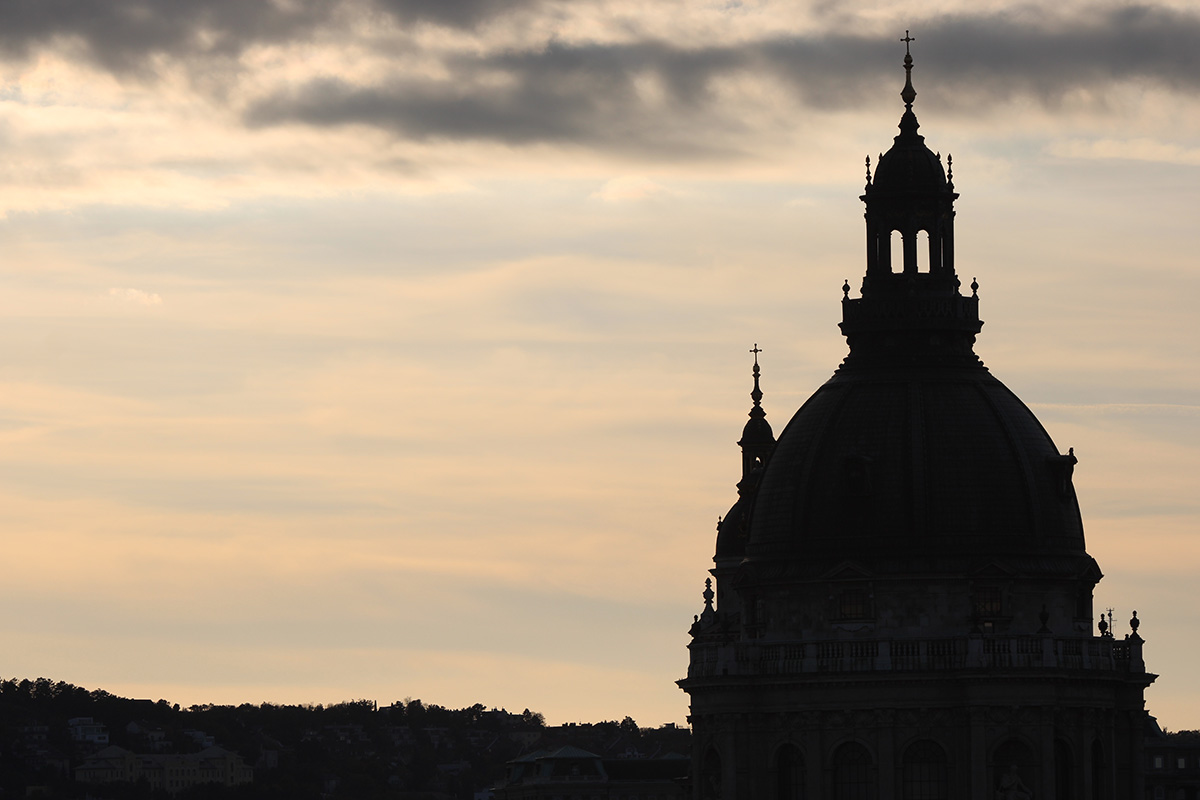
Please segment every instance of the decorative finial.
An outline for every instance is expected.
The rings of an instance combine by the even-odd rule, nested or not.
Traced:
[[[842,290],[844,294],[844,301],[849,299],[848,294],[849,296],[850,286],[846,278],[843,285]]]
[[[704,612],[709,612],[713,611],[712,602],[715,595],[712,589],[712,582],[711,578],[706,578],[705,583],[705,590],[702,595],[705,602]]]
[[[978,291],[979,285],[976,278],[973,277],[972,284],[971,283],[972,294],[973,298],[978,296]]]
[[[952,154],[948,153],[947,162],[947,180],[949,189],[953,191],[953,165]]]
[[[869,155],[867,155],[865,160],[866,166],[866,186],[869,188],[871,184],[872,175],[871,174],[871,164]]]
[[[755,343],[754,347],[750,350],[754,355],[754,361],[752,373],[754,380],[754,386],[751,395],[755,409],[759,409],[763,395],[759,385],[760,373],[760,368],[757,357],[759,353],[764,352]],[[750,413],[754,415],[754,408]]]
[[[1136,610],[1132,611],[1132,616],[1129,623],[1133,633],[1136,637],[1138,629],[1140,625],[1140,620],[1138,619]]]
[[[906,109],[911,110],[913,102],[916,96],[916,92],[912,85],[911,78],[911,74],[913,62],[909,46],[910,41],[915,41],[915,37],[911,37],[910,33],[906,29],[906,36],[900,40],[906,44],[906,55],[904,61],[904,65],[906,73],[906,82],[901,94],[906,106]]]
[[[716,527],[717,531],[719,532],[721,528],[723,522],[723,518],[720,514],[718,517],[718,521]]]
[[[1108,634],[1108,624],[1103,613],[1102,613],[1099,620],[1098,625],[1099,632],[1101,637],[1106,637]]]

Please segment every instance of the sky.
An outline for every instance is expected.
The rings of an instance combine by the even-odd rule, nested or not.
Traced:
[[[553,723],[634,717],[642,726],[684,721],[687,628],[700,608],[718,518],[734,500],[754,343],[762,348],[764,407],[777,432],[841,361],[840,286],[864,273],[863,158],[888,149],[901,114],[903,32],[912,30],[917,113],[930,148],[954,156],[959,274],[981,285],[980,357],[1038,415],[1062,451],[1073,446],[1088,547],[1104,571],[1095,606],[1113,609],[1118,637],[1136,608],[1155,682],[1147,706],[1167,729],[1200,728],[1195,590],[1200,570],[1200,263],[1200,14],[1192,2],[922,2],[799,0],[190,0],[0,0],[0,543],[0,676],[53,678],[126,696],[190,703],[326,703],[360,698],[537,710]]]

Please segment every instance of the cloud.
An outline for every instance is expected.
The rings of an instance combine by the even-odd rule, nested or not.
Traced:
[[[1047,148],[1050,154],[1064,158],[1094,160],[1110,160],[1114,159],[1181,164],[1200,166],[1200,148],[1190,148],[1171,143],[1142,138],[1127,140],[1117,140],[1105,138],[1093,141],[1075,139],[1053,143]]]
[[[1071,411],[1092,412],[1099,414],[1128,416],[1148,414],[1178,416],[1189,416],[1200,415],[1200,405],[1161,403],[1112,403],[1090,404],[1044,403],[1030,403],[1033,408]]]
[[[540,0],[377,0],[379,6],[401,22],[426,22],[459,28],[472,28],[487,20],[526,9],[546,5]],[[567,5],[563,0],[558,0],[557,5]]]
[[[672,190],[642,176],[623,176],[609,180],[594,193],[592,197],[611,203],[616,203],[641,200],[666,194],[673,194]]]
[[[731,120],[722,125],[718,116],[709,114],[710,80],[718,70],[734,67],[735,55],[686,52],[658,42],[623,46],[575,46],[552,43],[541,51],[472,56],[455,55],[445,58],[446,77],[432,77],[403,73],[373,85],[359,85],[337,78],[316,80],[260,98],[249,105],[243,118],[252,128],[294,123],[321,127],[356,124],[382,128],[402,138],[421,140],[491,141],[513,146],[539,143],[578,144],[613,151],[652,152],[659,157],[696,156],[737,149],[712,138],[712,133],[742,129]],[[665,93],[651,92],[638,84],[644,73],[667,82]],[[699,114],[705,115],[708,136],[699,138],[690,122]]]
[[[153,306],[162,304],[162,299],[160,295],[133,288],[114,288],[108,289],[108,295],[123,301],[142,305]]]
[[[623,175],[609,181],[592,193],[592,197],[599,200],[603,200],[607,203],[628,203],[632,200],[644,200],[654,197],[661,197],[665,194],[677,194],[679,193],[640,175]]]
[[[43,0],[33,3],[22,0],[0,0],[4,24],[0,29],[0,51],[25,58],[42,48],[66,45],[76,46],[85,58],[116,72],[140,71],[151,56],[164,55],[171,58],[190,57],[201,53],[235,55],[253,43],[278,41],[307,36],[320,24],[329,19],[336,5],[315,0],[291,0],[287,2],[244,2],[240,0],[190,0],[184,4],[167,0]]]
[[[895,52],[884,47],[878,36],[815,33],[686,47],[652,39],[598,44],[554,41],[540,48],[446,55],[437,77],[398,72],[369,84],[328,77],[270,92],[247,104],[244,119],[251,126],[298,124],[320,127],[353,124],[382,128],[401,138],[500,142],[510,145],[569,142],[610,150],[684,154],[740,151],[735,143],[749,93],[727,91],[729,82],[750,80],[780,87],[780,92],[764,91],[758,103],[831,110],[853,109],[877,97],[879,84],[902,80]],[[1182,94],[1200,94],[1200,14],[1138,5],[1061,20],[1048,12],[1002,12],[941,18],[923,23],[917,73],[918,107],[953,108],[957,113],[986,114],[1025,97],[1052,109],[1072,98],[1102,111],[1114,85],[1135,82]]]
[[[542,5],[544,0],[255,0],[189,0],[183,3],[171,0],[0,0],[0,53],[25,58],[46,47],[74,46],[84,58],[120,74],[145,70],[153,58],[188,59],[203,55],[237,56],[252,46],[308,40],[357,17],[382,17],[400,25],[423,23],[469,30],[491,19]]]
[[[768,129],[793,132],[808,110],[841,111],[877,104],[881,87],[902,81],[890,12],[817,14],[801,30],[765,5],[738,15],[760,21],[733,34],[701,23],[697,11],[685,36],[656,33],[669,9],[641,9],[610,0],[303,0],[246,3],[241,0],[48,0],[38,3],[1,0],[0,54],[27,58],[47,48],[121,75],[167,75],[175,66],[194,76],[193,91],[207,92],[253,129],[289,125],[321,129],[352,124],[381,130],[400,142],[495,142],[506,146],[577,145],[602,151],[682,159],[738,156],[757,149],[749,138]],[[1109,7],[1085,4],[1053,9],[1022,6],[944,14],[903,22],[917,34],[917,106],[976,116],[998,115],[1009,102],[1029,99],[1051,109],[1070,103],[1105,112],[1117,84],[1132,84],[1184,95],[1200,95],[1200,12],[1150,4]],[[275,47],[270,59],[249,55],[253,47]],[[239,69],[212,70],[213,59],[226,59]],[[488,25],[521,14],[521,25]]]
[[[1052,105],[1074,90],[1102,90],[1116,81],[1142,81],[1171,90],[1192,94],[1200,90],[1200,14],[1149,5],[1132,5],[1104,10],[1085,8],[1073,15],[1056,15],[1051,11],[1009,11],[980,16],[960,15],[936,24],[925,38],[936,43],[921,59],[940,74],[955,73],[947,93],[957,100],[964,91],[977,101],[1028,95]]]

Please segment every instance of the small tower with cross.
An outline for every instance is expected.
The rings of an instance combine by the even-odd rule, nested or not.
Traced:
[[[748,415],[750,419],[746,424],[738,444],[741,448],[743,457],[742,479],[743,483],[757,470],[761,470],[774,447],[775,439],[770,425],[766,420],[766,415],[761,403],[763,396],[760,386],[760,367],[757,354],[763,352],[756,343],[750,351],[754,357],[752,372],[753,380],[753,387],[750,395],[753,403]]]
[[[728,614],[741,614],[740,598],[729,590],[732,577],[744,556],[750,521],[750,515],[765,466],[774,450],[776,440],[761,403],[763,396],[760,384],[761,371],[757,356],[764,351],[756,343],[750,351],[754,358],[752,370],[753,384],[751,394],[752,406],[738,443],[742,453],[742,466],[740,479],[737,483],[737,500],[719,523],[712,574],[716,581],[716,595],[718,607]]]

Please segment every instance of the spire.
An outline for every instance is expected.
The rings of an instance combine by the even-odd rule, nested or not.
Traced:
[[[914,39],[906,29],[906,36],[900,40],[906,44],[906,54],[903,62],[906,76],[905,84],[900,94],[905,103],[905,110],[899,125],[901,135],[897,140],[909,137],[917,137],[917,132],[919,125],[912,109],[915,98],[917,94],[913,86],[911,77],[913,62],[909,46]]]
[[[910,32],[906,29],[906,36],[900,40],[906,44],[906,55],[904,60],[904,64],[906,75],[906,80],[905,85],[901,93],[901,97],[905,102],[906,109],[911,110],[916,93],[911,81],[911,76],[913,61],[910,50],[909,45],[911,41],[915,41],[915,37],[910,37]]]
[[[754,362],[752,371],[754,383],[752,391],[750,395],[753,401],[753,406],[748,415],[753,418],[765,418],[765,412],[761,407],[761,402],[763,395],[759,385],[760,373],[760,368],[757,357],[762,350],[755,343],[754,347],[751,351],[754,355]]]

